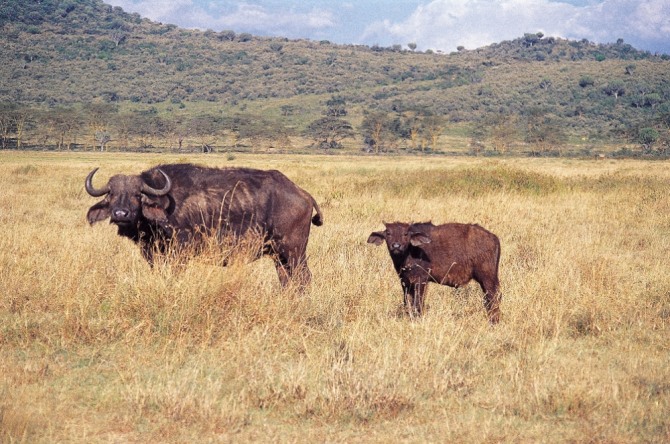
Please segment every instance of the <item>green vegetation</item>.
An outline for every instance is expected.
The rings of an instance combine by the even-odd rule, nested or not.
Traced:
[[[669,150],[667,118],[670,113],[670,56],[640,51],[623,42],[596,45],[586,40],[572,41],[534,33],[474,50],[461,49],[451,54],[416,51],[416,44],[388,46],[335,45],[330,42],[257,37],[246,33],[185,30],[172,25],[156,23],[95,0],[80,0],[31,2],[7,0],[0,9],[0,102],[5,104],[0,113],[2,146],[131,150],[160,148],[179,150],[263,148],[305,150],[324,145],[323,139],[314,144],[314,125],[325,116],[345,119],[355,134],[340,141],[326,140],[325,145],[354,151],[391,152],[451,152],[450,136],[471,139],[471,153],[586,154],[603,146],[620,149],[630,142],[639,153],[658,154]],[[651,151],[639,144],[639,129],[653,128],[660,134]],[[18,109],[25,115],[24,128],[19,128],[12,113]],[[95,117],[87,111],[98,106]],[[488,124],[497,120],[497,130]]]

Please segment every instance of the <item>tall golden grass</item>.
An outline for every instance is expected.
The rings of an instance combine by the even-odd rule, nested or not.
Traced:
[[[667,260],[670,249],[670,170],[667,162],[542,159],[400,158],[305,156],[196,156],[26,153],[0,152],[0,442],[442,442],[667,442],[670,438],[670,285]],[[281,289],[271,260],[237,261],[222,269],[204,256],[182,265],[163,263],[151,270],[135,247],[104,222],[90,228],[84,216],[94,201],[83,189],[84,176],[97,165],[101,180],[117,172],[134,173],[158,163],[187,160],[214,166],[245,166],[280,169],[317,199],[325,214],[325,225],[313,228],[308,249],[313,282],[306,294]],[[477,222],[501,237],[502,322],[494,328],[488,324],[476,283],[459,290],[429,285],[425,317],[415,321],[399,314],[401,290],[386,250],[365,244],[370,232],[380,229],[382,221]]]

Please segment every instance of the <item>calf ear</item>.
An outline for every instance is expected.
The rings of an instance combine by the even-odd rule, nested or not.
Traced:
[[[167,214],[166,210],[169,205],[169,201],[167,197],[151,197],[144,195],[142,197],[142,213],[144,217],[151,221],[166,222],[167,220]]]
[[[410,244],[417,247],[423,244],[427,244],[431,242],[431,240],[428,236],[423,233],[420,232],[410,233]]]
[[[383,232],[375,232],[371,233],[367,241],[367,243],[371,243],[377,245],[381,245],[385,240],[385,236]]]
[[[107,218],[111,216],[109,205],[105,200],[97,203],[90,207],[87,214],[87,220],[91,225]]]

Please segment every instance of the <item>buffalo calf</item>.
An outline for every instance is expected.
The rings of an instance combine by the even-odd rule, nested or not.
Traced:
[[[484,293],[484,303],[490,323],[494,324],[499,322],[499,306],[500,300],[498,271],[500,254],[500,242],[496,235],[475,224],[450,223],[436,226],[431,223],[396,223],[385,223],[385,230],[371,233],[367,242],[380,246],[385,241],[403,289],[403,301],[411,314],[422,315],[427,282],[432,282],[456,288],[465,285],[473,279],[479,284]]]

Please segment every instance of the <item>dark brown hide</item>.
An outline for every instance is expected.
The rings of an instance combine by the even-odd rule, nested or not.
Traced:
[[[490,322],[494,324],[499,322],[499,306],[500,300],[498,270],[500,254],[500,244],[496,235],[475,224],[452,223],[436,226],[429,222],[412,224],[397,222],[385,224],[386,230],[371,233],[367,241],[379,246],[385,241],[403,289],[405,306],[414,314],[422,315],[427,282],[433,282],[452,287],[460,287],[475,279],[485,294],[484,303]]]
[[[266,171],[242,168],[211,168],[185,164],[159,165],[136,176],[116,175],[110,178],[106,186],[98,190],[92,186],[93,170],[86,179],[86,190],[93,196],[105,195],[104,199],[90,208],[87,217],[90,224],[109,218],[118,228],[118,234],[127,237],[140,244],[144,257],[152,264],[154,250],[164,251],[170,242],[176,241],[177,245],[193,245],[202,240],[204,234],[237,238],[256,232],[263,237],[266,247],[259,253],[273,256],[282,286],[287,284],[294,277],[302,284],[308,283],[311,277],[306,258],[306,249],[311,224],[322,225],[322,213],[312,196],[292,182],[280,172],[275,170]],[[317,213],[312,217],[313,209]]]

